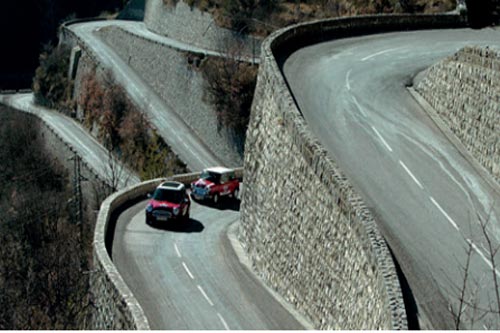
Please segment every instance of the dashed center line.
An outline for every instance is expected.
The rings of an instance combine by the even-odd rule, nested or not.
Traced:
[[[452,226],[458,231],[459,229],[457,225],[454,221],[447,213],[431,195],[430,199],[431,201],[440,211],[447,219]]]
[[[228,325],[221,314],[219,313],[217,313],[218,316],[220,320],[224,326],[226,330],[230,330],[229,326]]]
[[[182,262],[182,264],[185,270],[192,280],[193,278],[194,280],[194,277],[185,263],[186,262]]]
[[[477,245],[473,243],[470,239],[467,239],[467,242],[472,246],[476,253],[478,253],[480,256],[486,263],[490,268],[491,269],[493,269],[493,265],[491,262],[483,253],[477,246]],[[495,274],[499,277],[500,277],[500,273],[497,268],[496,270],[495,268]]]
[[[174,243],[174,247],[177,255],[180,259],[182,257],[180,252],[177,246],[178,245]]]
[[[353,94],[352,97],[352,98],[355,104],[359,111],[365,118],[367,117],[366,113],[365,113],[363,108],[359,103],[357,99]]]
[[[373,131],[375,132],[378,137],[387,149],[391,152],[393,151],[389,144],[388,144],[382,136],[374,126],[372,126]]]
[[[350,81],[349,79],[352,69],[351,69],[347,72],[346,77],[346,86],[349,91],[351,90]]]
[[[387,53],[394,50],[399,49],[397,48],[391,48],[393,49],[389,49],[378,52],[368,56],[361,59],[361,61],[365,61],[369,59],[377,56],[380,55]]]
[[[197,285],[197,287],[207,301],[211,306],[214,306],[213,302],[210,299],[203,289],[200,285]]]
[[[423,187],[421,183],[419,181],[413,174],[407,166],[400,160],[399,161],[400,164],[404,169],[410,176],[415,183],[422,189],[423,189]]]

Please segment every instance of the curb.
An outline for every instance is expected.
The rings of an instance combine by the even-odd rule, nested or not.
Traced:
[[[272,289],[261,279],[253,268],[250,259],[246,254],[244,249],[238,239],[239,227],[241,223],[239,219],[228,227],[226,235],[232,247],[232,248],[240,263],[244,268],[249,271],[262,288],[269,292],[277,302],[281,305],[303,326],[305,330],[313,330],[315,329],[312,323],[306,317],[301,314],[277,292]]]

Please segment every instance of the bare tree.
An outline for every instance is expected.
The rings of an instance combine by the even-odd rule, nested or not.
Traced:
[[[500,245],[495,245],[488,229],[492,219],[493,210],[492,206],[485,220],[476,211],[476,217],[480,230],[480,235],[486,246],[486,254],[483,254],[476,244],[471,239],[467,239],[466,259],[465,264],[460,267],[462,274],[462,281],[460,285],[454,285],[457,295],[457,306],[450,305],[450,311],[453,316],[456,329],[473,329],[475,324],[479,321],[483,320],[483,327],[497,329],[500,327],[500,294],[498,277],[499,273],[496,266],[496,256],[499,250]],[[471,280],[471,265],[476,253],[486,261],[489,267],[488,274],[479,280]],[[480,298],[480,294],[484,289],[484,285],[492,282],[494,287],[493,294],[493,299],[488,299],[486,304],[481,303]],[[472,225],[469,232],[472,234]],[[468,325],[464,327],[466,321]]]
[[[57,161],[49,158],[47,152],[44,152],[37,126],[32,117],[19,113],[7,117],[3,111],[0,115],[0,158],[3,162],[0,171],[0,208],[3,213],[0,219],[0,286],[0,329],[78,329],[85,316],[89,302],[88,292],[88,279],[81,272],[89,267],[91,242],[81,231],[80,226],[69,222],[71,210],[67,203],[72,194],[68,185],[68,175]],[[74,246],[85,242],[86,247]]]
[[[207,87],[207,97],[215,107],[219,131],[225,129],[232,137],[235,145],[239,152],[243,152],[246,131],[248,124],[255,87],[258,66],[242,61],[243,56],[242,45],[227,42],[224,52],[226,56],[218,58],[208,58],[202,63],[201,67]]]
[[[107,159],[105,162],[105,173],[104,177],[107,184],[110,188],[111,192],[115,192],[119,189],[127,186],[128,185],[132,175],[125,165],[115,158],[111,150],[109,150]]]

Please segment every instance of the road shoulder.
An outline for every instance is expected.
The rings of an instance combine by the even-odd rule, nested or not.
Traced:
[[[246,254],[241,244],[238,239],[238,234],[240,223],[239,219],[228,227],[227,232],[227,237],[230,243],[232,248],[241,265],[246,269],[263,288],[268,291],[271,296],[285,309],[307,330],[314,330],[313,324],[306,318],[301,314],[288,302],[280,295],[268,286],[265,283],[255,272],[255,271],[252,267],[250,260]]]

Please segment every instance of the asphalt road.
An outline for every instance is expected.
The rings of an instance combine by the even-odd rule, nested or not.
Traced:
[[[141,24],[131,22],[103,21],[97,21],[72,25],[67,27],[82,39],[98,58],[101,66],[110,70],[119,84],[124,87],[128,95],[148,117],[157,130],[159,135],[167,142],[172,149],[187,165],[190,170],[201,170],[206,167],[216,165],[222,165],[221,161],[207,148],[199,137],[194,136],[193,132],[189,127],[170,106],[166,105],[128,64],[94,33],[98,29],[111,25],[116,25],[137,27]],[[184,44],[176,42],[175,47],[182,46],[184,50],[191,50],[201,51],[197,48],[190,48]]]
[[[422,327],[449,328],[452,320],[447,304],[456,305],[459,291],[452,286],[462,284],[460,265],[465,263],[465,250],[469,241],[474,244],[471,274],[483,287],[478,292],[483,306],[491,293],[491,272],[484,241],[475,218],[476,214],[489,221],[488,231],[497,245],[499,241],[499,191],[481,178],[468,161],[441,133],[403,87],[416,73],[464,45],[498,43],[498,31],[489,29],[481,32],[465,31],[435,31],[400,33],[340,40],[300,50],[290,57],[284,66],[286,75],[307,121],[325,146],[331,152],[378,217],[384,234],[403,269],[417,301]],[[152,229],[143,223],[144,202],[133,207],[120,216],[114,243],[113,260],[144,308],[153,328],[164,329],[244,329],[303,328],[240,263],[225,238],[227,226],[238,219],[238,212],[221,212],[194,205],[193,210],[192,230],[182,231]],[[144,108],[162,135],[193,171],[220,163],[192,133],[186,124],[148,88],[147,84],[92,32],[108,23],[99,22],[74,25],[70,28],[89,44],[105,67],[109,67],[135,102]],[[474,327],[479,328],[489,327],[487,316]]]
[[[100,175],[102,179],[109,182],[113,182],[120,188],[140,182],[139,177],[133,172],[110,156],[108,151],[84,128],[76,121],[56,111],[47,109],[33,104],[33,94],[0,95],[0,102],[18,110],[28,113],[35,114],[49,125],[66,142],[70,144],[82,159],[84,161],[93,168],[96,173]],[[116,176],[120,176],[118,180]]]
[[[237,240],[230,243],[228,236],[228,228],[237,226],[240,211],[229,209],[215,209],[193,203],[189,227],[179,229],[158,229],[146,225],[144,213],[146,202],[141,202],[127,210],[119,216],[113,242],[112,259],[123,278],[145,311],[152,329],[304,329],[313,327],[263,284],[242,261],[246,260]],[[206,167],[222,164],[215,156],[178,116],[172,108],[165,104],[119,56],[96,36],[95,31],[107,25],[118,25],[143,36],[184,50],[211,53],[170,39],[152,34],[142,24],[134,22],[100,21],[69,26],[92,50],[99,58],[101,65],[110,69],[131,98],[148,115],[160,134],[191,170],[200,170]]]
[[[410,285],[418,306],[420,325],[425,328],[445,329],[453,327],[453,319],[449,310],[449,303],[456,309],[464,274],[460,267],[465,266],[468,244],[473,243],[473,252],[470,271],[471,290],[476,285],[480,305],[486,307],[494,295],[493,276],[485,240],[476,216],[488,222],[487,231],[496,247],[500,244],[500,189],[490,181],[485,181],[462,153],[449,142],[409,93],[405,86],[419,72],[466,45],[500,45],[500,30],[488,28],[480,31],[466,30],[449,30],[394,33],[344,39],[316,45],[299,50],[290,56],[283,65],[285,76],[308,124],[323,145],[335,159],[372,210]],[[488,316],[474,323],[473,328],[499,328],[498,317]],[[478,320],[478,315],[471,315],[469,306],[463,322],[468,326],[471,316]]]
[[[145,201],[130,208],[120,215],[115,232],[112,254],[112,258],[117,268],[145,311],[152,329],[196,329],[200,330],[251,329],[284,329],[291,330],[313,328],[310,324],[279,297],[265,286],[261,280],[255,276],[236,238],[236,230],[239,217],[239,205],[230,201],[219,209],[193,203],[190,222],[186,227],[165,229],[151,227],[145,224],[144,210],[146,205]],[[72,119],[58,112],[34,105],[32,93],[31,94],[0,95],[0,102],[27,113],[35,114],[49,124],[66,142],[70,143],[83,159],[103,177],[107,177],[109,172],[108,152],[83,127]],[[138,178],[131,172],[127,184],[140,182]],[[119,187],[128,185],[124,182]],[[230,226],[233,231],[228,234]]]
[[[309,324],[300,321],[291,314],[289,307],[277,301],[273,296],[239,259],[228,237],[228,228],[239,220],[239,212],[234,204],[232,208],[216,209],[193,202],[190,223],[185,227],[161,228],[145,225],[145,200],[126,210],[119,218],[114,240],[112,258],[122,276],[145,311],[152,329],[197,330],[255,330],[273,329],[288,330],[307,328]]]

